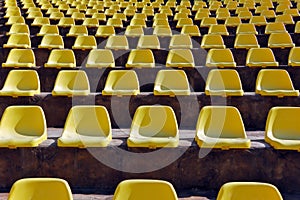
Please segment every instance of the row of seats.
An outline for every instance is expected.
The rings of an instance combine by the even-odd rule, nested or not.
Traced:
[[[255,92],[263,96],[275,96],[279,97],[290,96],[299,96],[299,90],[295,90],[289,74],[286,70],[276,69],[263,69],[258,73]],[[243,96],[244,93],[239,75],[236,70],[227,69],[221,70],[214,69],[209,72],[206,82],[205,91],[205,95],[220,96]],[[0,91],[0,96],[10,96],[14,97],[23,96],[32,96],[40,94],[40,83],[38,73],[34,70],[11,70],[6,79],[3,87]],[[159,96],[169,96],[190,95],[191,92],[187,76],[183,70],[160,70],[157,74],[154,85],[153,94]],[[90,87],[88,77],[84,71],[66,70],[62,70],[58,73],[52,93],[53,96],[66,96],[70,97],[80,95],[90,95]],[[102,95],[115,95],[119,96],[130,95],[136,95],[140,94],[140,89],[138,77],[135,71],[131,70],[111,70],[107,77],[104,89],[102,91]]]
[[[61,200],[73,200],[71,189],[67,181],[57,178],[24,178],[15,182],[10,190],[8,200],[19,199],[30,200],[33,196],[37,199],[52,200],[52,199]],[[172,184],[166,181],[161,180],[139,179],[128,179],[130,180],[125,180],[119,183],[113,195],[113,200],[128,200],[132,199],[139,200],[156,200],[160,199],[169,200],[178,200],[177,194]],[[281,192],[272,184],[257,182],[228,182],[222,186],[217,196],[217,200],[225,200],[229,199],[233,200],[237,200],[241,199],[245,200],[256,199],[258,198],[263,199],[282,200]]]
[[[251,141],[247,137],[241,116],[237,108],[230,106],[206,106],[201,109],[197,123],[195,140],[200,148],[216,148],[224,150],[233,149],[248,149],[251,145]],[[104,147],[108,146],[112,139],[112,132],[109,114],[104,106],[73,106],[70,110],[66,120],[63,132],[56,144],[60,147],[75,147],[79,148],[98,147]],[[153,149],[167,147],[177,147],[179,143],[179,132],[176,117],[172,108],[168,106],[139,106],[134,115],[127,143],[128,147],[140,147]],[[19,147],[36,147],[47,139],[47,127],[44,113],[41,107],[37,106],[11,106],[6,108],[2,116],[0,129],[6,129],[1,134],[0,147],[16,148]],[[266,124],[265,137],[265,141],[271,145],[276,149],[293,150],[300,151],[299,130],[299,120],[298,116],[300,111],[300,107],[273,107],[269,112]]]
[[[125,35],[112,35],[107,38],[105,48],[110,49],[129,49],[129,43],[127,37],[134,36],[138,37],[138,43],[136,47],[138,49],[162,49],[160,43],[159,37],[156,35],[143,35],[143,29],[140,27],[136,27],[128,26],[125,31]],[[204,35],[201,41],[200,47],[204,49],[217,48],[226,48],[222,35],[229,34],[222,25],[215,25],[210,28],[216,28],[217,34],[210,34]],[[295,47],[295,45],[290,34],[286,32],[279,33],[271,33],[269,37],[267,46],[270,48],[290,48]],[[30,35],[26,33],[14,33],[9,36],[7,43],[3,45],[3,48],[32,48]],[[234,48],[239,49],[260,48],[256,35],[252,33],[242,33],[244,34],[239,34],[235,37]],[[188,34],[180,34],[176,35],[171,35],[170,42],[168,48],[171,49],[191,49],[195,47],[193,44],[193,39]],[[64,49],[64,40],[62,36],[55,34],[45,34],[42,38],[41,42],[38,46],[38,48],[49,49]],[[79,49],[84,50],[97,49],[98,45],[96,39],[93,35],[77,35],[71,49]],[[189,29],[194,29],[194,26],[190,27],[183,27]],[[77,28],[75,25],[73,28]],[[77,33],[71,33],[75,35]]]
[[[35,60],[35,55],[32,49],[11,49],[8,55],[6,62],[1,64],[3,68],[29,68],[36,67]],[[271,48],[251,48],[248,52],[246,59],[246,66],[251,67],[278,67],[279,63],[277,62]],[[76,68],[76,60],[74,52],[69,49],[53,49],[50,54],[47,61],[44,65],[45,68]],[[236,67],[236,62],[230,49],[210,49],[206,56],[206,67],[232,68]],[[156,65],[154,56],[152,51],[148,49],[135,49],[130,51],[125,68],[152,68]],[[182,68],[189,67],[195,67],[194,55],[190,49],[171,49],[168,53],[166,60],[166,67]],[[115,67],[115,61],[112,52],[108,50],[96,49],[98,50],[91,50],[84,65],[87,68],[96,68]],[[300,56],[299,58],[300,47],[295,47],[290,50],[288,61],[288,65],[294,67],[300,66]]]

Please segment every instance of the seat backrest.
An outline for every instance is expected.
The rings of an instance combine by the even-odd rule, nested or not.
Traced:
[[[146,137],[178,137],[178,128],[177,121],[175,115],[175,114],[172,108],[168,106],[142,106],[138,107],[134,115],[134,116],[131,127],[131,134],[135,135],[136,134]]]
[[[151,50],[147,49],[132,49],[130,53],[128,58],[127,63],[133,63],[131,64],[138,63],[148,63],[152,65],[156,64],[155,63],[154,56]]]
[[[198,132],[203,132],[206,136],[216,138],[247,138],[243,122],[240,114],[237,108],[230,106],[206,106],[201,109],[198,119],[196,130]]]
[[[189,65],[195,66],[194,59],[193,55],[190,49],[171,49],[168,54],[167,59],[167,64],[169,63],[177,65],[179,68],[181,65],[182,64],[191,64]]]
[[[15,182],[12,187],[9,194],[8,200],[19,199],[29,200],[30,199],[40,199],[49,200],[53,199],[60,200],[71,200],[73,199],[71,190],[68,183],[64,180],[56,178],[27,178],[25,179],[21,179]]]
[[[119,184],[116,189],[114,195],[113,200],[132,200],[136,199],[151,200],[161,200],[159,199],[168,200],[177,200],[177,195],[175,190],[171,184],[165,181],[157,180],[145,180],[142,179],[138,180],[127,180],[120,183]]]
[[[115,91],[116,93],[121,95],[123,93],[120,91],[125,91],[126,93],[129,91],[139,91],[139,83],[137,75],[135,71],[131,70],[114,70],[109,72],[104,89],[104,93],[109,93],[107,92]]]
[[[95,49],[91,50],[88,56],[87,60],[86,67],[96,67],[100,68],[105,67],[115,67],[115,63],[113,54],[112,54],[111,50],[105,49]]]
[[[248,52],[247,54],[246,63],[251,62],[275,62],[275,57],[271,49],[267,48],[251,48]]]
[[[219,48],[224,49],[226,46],[225,47],[224,42],[222,36],[217,34],[213,35],[209,35],[207,34],[203,36],[201,43],[201,47],[206,49],[215,48]]]
[[[281,195],[277,188],[271,184],[254,182],[231,182],[223,185],[220,190],[218,194],[217,200],[228,200],[226,199],[237,200],[242,199],[244,200],[261,199],[283,200]]]
[[[182,70],[160,70],[157,74],[155,81],[154,91],[157,87],[160,88],[162,90],[166,89],[169,90],[189,90],[189,83],[186,75],[184,71]]]
[[[247,49],[254,48],[258,48],[260,47],[257,40],[256,36],[253,34],[238,34],[236,37],[234,45],[234,48],[243,48]]]
[[[73,51],[68,49],[61,49],[63,50],[57,49],[53,49],[55,50],[52,50],[49,56],[48,61],[48,62],[55,63],[71,63],[75,65],[76,67],[76,62],[75,55]]]
[[[109,36],[109,37],[106,44],[105,48],[112,49],[129,49],[129,46],[128,41],[125,35],[117,35],[113,36]]]
[[[10,90],[14,89],[21,90],[34,90],[39,91],[40,89],[40,84],[39,77],[36,71],[34,70],[11,70],[8,75],[4,84],[3,89],[4,90]]]

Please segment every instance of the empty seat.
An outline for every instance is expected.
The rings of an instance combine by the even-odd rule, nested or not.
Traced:
[[[289,150],[295,150],[300,151],[300,126],[299,119],[300,107],[273,107],[269,112],[266,123],[265,137],[265,141],[276,149]]]
[[[117,18],[118,19],[113,18],[109,18],[106,25],[115,27],[119,28],[123,28],[123,24],[121,19]]]
[[[84,50],[91,49],[96,49],[97,47],[97,43],[95,37],[91,35],[83,36],[85,35],[79,35],[81,36],[77,36],[73,46],[72,45],[72,49],[80,49]]]
[[[97,147],[105,147],[109,144],[112,139],[112,133],[110,119],[107,110],[104,106],[73,106],[70,110],[67,118],[65,124],[62,136],[58,139],[57,144],[60,147],[76,147],[80,148]]]
[[[237,27],[236,34],[253,34],[257,35],[258,34],[257,32],[254,24],[241,24]]]
[[[144,32],[142,27],[140,26],[134,26],[130,25],[126,27],[125,34],[128,37],[141,37],[139,36],[144,35]]]
[[[147,26],[145,20],[140,18],[137,19],[137,18],[130,20],[130,26],[140,26],[146,28]]]
[[[64,42],[62,36],[58,35],[52,35],[46,34],[48,35],[44,35],[40,45],[39,44],[38,48],[55,49],[53,48],[63,49],[64,47]]]
[[[105,49],[94,49],[90,51],[90,52],[87,59],[86,66],[88,68],[102,68],[111,67],[115,67],[115,63],[113,54],[112,54],[111,50]]]
[[[6,34],[9,35],[20,33],[26,34],[30,35],[30,31],[29,30],[28,25],[24,24],[20,24],[18,23],[16,24],[12,24],[12,25],[8,33]]]
[[[39,199],[50,200],[54,199],[59,200],[71,200],[73,199],[71,190],[69,185],[65,180],[56,178],[25,178],[19,180],[14,183],[10,191],[8,198],[8,200],[18,199],[22,199],[26,200],[34,198]]]
[[[247,137],[242,119],[240,113],[237,108],[230,106],[206,106],[201,109],[198,119],[196,129],[196,137],[195,139],[200,148],[219,148],[225,150],[236,148],[240,148],[245,149],[250,148],[251,141]]]
[[[66,96],[70,97],[80,95],[84,96],[89,95],[90,91],[90,88],[88,78],[85,72],[84,71],[66,70],[60,70],[56,78],[55,84],[52,93],[53,96]]]
[[[225,36],[229,35],[229,34],[225,25],[223,24],[219,24],[217,25],[211,25],[208,31],[208,34],[212,34],[225,35]]]
[[[224,43],[223,39],[221,35],[209,35],[207,34],[203,36],[201,43],[201,48],[208,49],[214,48],[215,49],[224,49],[227,47],[224,44]]]
[[[236,70],[226,69],[218,70],[220,69],[214,69],[209,72],[206,82],[205,91],[206,96],[207,95],[222,96],[226,97],[229,96],[243,96],[244,93],[239,75],[237,71]]]
[[[250,23],[254,24],[256,26],[263,26],[267,24],[266,17],[264,16],[252,16],[249,22]]]
[[[5,24],[6,25],[11,25],[16,23],[25,24],[25,19],[21,16],[11,16],[11,18],[10,16]]]
[[[129,49],[129,46],[128,41],[125,35],[117,35],[113,36],[109,36],[109,37],[106,44],[105,48],[110,49],[120,49],[125,50]]]
[[[195,67],[195,64],[193,55],[190,49],[171,49],[168,54],[166,62],[166,67],[175,67],[179,68],[186,67]]]
[[[70,27],[74,25],[75,25],[75,20],[73,18],[69,17],[61,17],[59,20],[59,21],[57,25],[60,27]]]
[[[6,44],[3,45],[3,48],[31,48],[31,41],[29,35],[27,34],[21,33],[17,33],[19,34],[14,34],[10,35],[8,40]]]
[[[290,51],[288,59],[288,65],[293,67],[297,67],[300,66],[300,47],[293,47]]]
[[[173,35],[171,38],[171,40],[169,46],[170,49],[185,49],[185,48],[189,49],[193,48],[192,42],[190,36],[188,35]]]
[[[75,25],[71,27],[68,34],[67,35],[67,36],[71,36],[75,37],[80,36],[86,36],[88,35],[88,31],[86,26],[82,25]]]
[[[197,25],[184,25],[181,30],[181,34],[186,34],[190,36],[200,36],[201,34],[199,29]]]
[[[99,26],[95,35],[95,37],[106,37],[104,38],[115,35],[115,30],[113,26],[104,25],[102,26],[103,25]]]
[[[268,47],[273,48],[290,48],[295,46],[289,33],[285,32],[286,33],[271,33],[268,40]]]
[[[172,36],[172,32],[170,27],[168,26],[155,26],[154,30],[153,31],[153,35],[155,35],[163,37],[168,36]]]
[[[85,18],[82,24],[83,25],[87,27],[98,27],[99,25],[99,20],[96,18]]]
[[[126,65],[126,67],[134,67],[138,68],[147,67],[155,67],[155,63],[154,56],[151,50],[147,49],[134,49],[130,52]]]
[[[275,21],[276,22],[281,22],[285,24],[293,24],[295,23],[292,16],[288,14],[282,14],[284,15],[280,15],[276,16]]]
[[[243,20],[248,20],[252,18],[252,16],[253,16],[251,11],[241,11],[238,15],[239,18]]]
[[[112,70],[108,75],[105,85],[103,92],[102,90],[102,95],[116,95],[120,96],[127,95],[136,95],[140,93],[139,84],[138,78],[135,71],[131,70]]]
[[[36,35],[38,36],[42,36],[50,34],[51,35],[59,35],[59,30],[57,26],[56,25],[52,25],[44,24],[46,25],[42,25],[38,34]]]
[[[176,25],[176,28],[181,28],[186,25],[190,25],[190,26],[194,25],[193,22],[194,21],[190,18],[183,18],[179,19]]]
[[[234,48],[239,49],[247,49],[254,48],[258,48],[261,46],[258,43],[256,36],[253,34],[238,34],[236,37],[234,45]]]
[[[153,22],[152,27],[163,26],[169,26],[169,23],[167,19],[155,19]]]
[[[256,85],[256,93],[261,95],[264,96],[276,96],[280,97],[287,96],[299,96],[299,91],[294,89],[293,84],[287,71],[286,70],[276,69],[263,69],[265,70],[260,70],[260,71],[257,76]]]
[[[275,67],[279,65],[277,61],[276,63],[275,57],[271,49],[267,48],[252,48],[248,51],[246,59],[246,66],[251,67]]]
[[[73,51],[69,49],[55,49],[53,50],[52,50],[49,56],[47,63],[45,63],[44,67],[55,68],[72,68],[76,67],[76,62],[75,55]]]
[[[225,26],[228,27],[236,27],[242,23],[241,20],[241,18],[239,17],[228,17],[225,21]]]
[[[236,63],[235,63],[233,55],[230,49],[210,49],[208,52],[206,59],[206,66],[209,67],[222,67],[220,68],[229,67],[236,67]]]
[[[228,200],[226,199],[237,200],[242,199],[244,200],[261,199],[284,200],[283,199],[280,193],[276,187],[272,185],[267,183],[251,182],[230,182],[223,185],[220,190],[217,197],[217,200]]]
[[[140,36],[137,46],[137,49],[160,49],[160,42],[157,36],[158,35],[144,35]]]
[[[266,19],[271,19],[276,17],[276,14],[274,10],[264,10],[259,14],[262,16],[266,17]]]
[[[40,144],[47,139],[47,127],[44,113],[41,107],[37,106],[8,106],[5,110],[2,116],[0,127],[0,135],[1,139],[0,143],[0,147],[16,148],[21,147],[36,147]],[[24,196],[21,197],[24,199]]]
[[[49,18],[45,17],[36,17],[33,21],[31,25],[32,26],[36,26],[40,27],[44,25],[50,25],[50,21]]]
[[[172,185],[168,182],[160,180],[131,179],[132,180],[126,180],[119,183],[115,191],[113,198],[113,200],[120,200],[141,199],[147,200],[151,199],[153,200],[155,199],[174,200],[178,200],[176,192]]]
[[[281,22],[275,22],[277,23],[273,22],[275,23],[269,23],[266,25],[265,34],[278,33],[285,33],[287,32],[285,27],[283,23]]]
[[[17,68],[22,67],[20,68],[27,67],[34,67],[36,66],[35,57],[34,53],[32,49],[11,49],[8,55],[7,59],[5,63],[2,63],[2,67],[12,67]]]
[[[205,17],[201,20],[200,27],[208,27],[208,28],[212,25],[217,25],[218,23],[217,24],[217,19],[212,17]]]
[[[0,96],[10,96],[14,97],[23,96],[33,96],[37,94],[40,94],[40,82],[39,77],[36,71],[34,70],[11,70],[7,76],[3,87],[0,91]]]
[[[178,127],[176,117],[174,112],[172,108],[168,106],[141,106],[136,109],[131,126],[129,138],[127,139],[127,143],[128,147],[145,147],[153,149],[157,148],[166,147],[177,147],[179,142],[179,138]]]
[[[155,81],[154,88],[154,95],[165,95],[175,97],[173,96],[182,95],[190,95],[190,91],[189,84],[187,77],[184,71],[182,70],[160,70],[157,74]]]

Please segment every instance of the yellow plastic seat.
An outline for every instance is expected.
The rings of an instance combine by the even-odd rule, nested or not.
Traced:
[[[243,20],[247,20],[252,18],[252,16],[253,16],[251,11],[241,11],[238,15],[239,18]]]
[[[58,138],[57,145],[60,147],[76,147],[80,148],[97,147],[107,147],[112,139],[112,133],[110,119],[107,110],[104,106],[73,106],[70,110],[67,118],[65,124],[62,136]]]
[[[21,16],[11,16],[11,18],[10,16],[5,24],[6,25],[11,25],[16,23],[25,24],[25,19]]]
[[[153,22],[152,27],[163,26],[169,26],[169,23],[167,19],[155,19]]]
[[[14,34],[10,35],[8,40],[6,44],[3,45],[3,48],[31,48],[31,41],[29,35],[27,34],[21,33],[17,33],[19,34]]]
[[[120,96],[129,95],[137,95],[140,93],[139,84],[138,78],[136,72],[132,70],[112,70],[114,71],[110,71],[109,75],[108,75],[104,89],[102,92],[102,95],[116,95]]]
[[[15,16],[21,16],[21,12],[19,8],[17,9],[11,9],[6,11],[4,17],[5,18],[9,18]]]
[[[0,125],[0,147],[16,148],[21,147],[36,147],[40,144],[47,139],[47,127],[44,113],[41,107],[37,106],[8,106],[5,110],[2,117]],[[24,196],[21,197],[24,199]]]
[[[243,96],[244,93],[239,75],[237,71],[236,70],[226,69],[218,70],[220,69],[214,69],[209,72],[206,82],[205,91],[206,96],[207,95],[222,96],[226,97],[229,96]]]
[[[140,68],[145,68],[143,67],[151,68],[155,67],[155,63],[154,56],[151,50],[149,49],[134,49],[130,52],[126,65],[126,67],[131,68],[131,67]]]
[[[278,5],[277,5],[276,9],[276,13],[283,13],[285,10],[290,9],[290,5],[286,4],[280,4]]]
[[[47,16],[48,15],[51,15],[51,13],[56,13],[61,11],[57,8],[52,8],[54,7],[50,8],[46,11]]]
[[[182,18],[180,19],[179,19],[176,25],[176,28],[181,28],[186,25],[191,25],[189,26],[194,25],[193,22],[194,21],[190,18]]]
[[[97,47],[97,43],[95,37],[91,35],[86,35],[88,36],[79,35],[81,36],[77,36],[73,46],[72,45],[72,49],[81,49],[81,50],[96,49]]]
[[[21,199],[27,200],[32,198],[39,199],[50,200],[54,199],[59,200],[71,200],[73,199],[71,190],[69,185],[65,180],[56,178],[26,178],[18,180],[14,183],[10,191],[9,195],[8,200]]]
[[[53,48],[63,49],[64,47],[64,42],[62,36],[58,35],[52,35],[46,34],[48,35],[44,35],[40,45],[39,44],[38,48],[55,49]]]
[[[153,90],[154,95],[165,95],[173,97],[175,96],[182,95],[190,95],[190,89],[188,80],[186,75],[184,71],[182,70],[160,70],[157,74],[155,81],[154,88],[154,92]]]
[[[225,25],[223,24],[219,24],[217,25],[211,25],[208,31],[208,34],[212,34],[225,35],[225,36],[229,35],[229,34]]]
[[[220,12],[217,12],[216,14],[216,18],[219,20],[225,20],[230,17],[230,12],[229,11],[225,12],[224,11]],[[217,10],[218,11],[220,8]]]
[[[84,19],[84,20],[82,24],[83,25],[89,27],[98,27],[99,26],[99,22],[98,19],[94,18],[88,18]]]
[[[254,48],[258,48],[261,46],[258,43],[256,36],[253,34],[238,34],[236,37],[234,45],[234,48],[239,49],[247,49]]]
[[[228,27],[236,27],[240,25],[241,23],[242,25],[241,18],[239,17],[228,17],[225,21],[225,26]]]
[[[58,24],[56,24],[60,27],[70,27],[75,25],[75,20],[73,18],[69,17],[62,17],[61,19],[60,17]]]
[[[248,51],[246,59],[246,66],[251,67],[276,67],[279,65],[277,61],[276,62],[275,57],[271,49],[269,48],[252,48]]]
[[[215,18],[209,17],[205,17],[201,20],[200,27],[208,27],[208,28],[212,25],[217,25],[217,19]]]
[[[50,34],[51,35],[59,35],[59,30],[57,26],[56,25],[52,25],[44,24],[46,25],[42,25],[38,34],[36,35],[38,36],[42,36]]]
[[[86,67],[89,68],[102,68],[111,67],[115,67],[115,63],[113,54],[112,54],[111,50],[105,49],[94,49],[92,50],[91,50],[87,59]]]
[[[281,22],[285,24],[293,24],[295,23],[291,15],[287,14],[282,14],[284,15],[280,15],[276,16],[275,21],[276,22]]]
[[[92,16],[92,18],[94,18],[98,20],[99,21],[101,21],[106,22],[107,20],[106,19],[106,15],[103,13],[94,13]]]
[[[201,109],[198,119],[196,129],[196,135],[195,139],[197,143],[200,148],[216,148],[224,150],[235,149],[246,149],[250,148],[251,142],[247,137],[242,119],[240,113],[236,107],[230,106],[206,106]]]
[[[153,31],[153,35],[162,36],[160,37],[172,36],[172,32],[170,27],[168,26],[155,26],[154,30]]]
[[[10,96],[14,97],[23,96],[33,96],[37,94],[40,94],[40,84],[39,77],[36,71],[34,70],[11,70],[8,75],[6,79],[3,87],[0,91],[0,96]]]
[[[294,8],[290,8],[292,9],[288,9],[284,10],[283,14],[288,14],[292,16],[292,17],[296,17],[300,15],[298,9]]]
[[[123,13],[114,13],[113,18],[118,18],[124,21],[127,21],[127,18],[125,14]]]
[[[105,48],[108,49],[120,49],[125,50],[129,49],[129,46],[127,38],[125,35],[116,35],[114,36],[109,36],[109,39],[108,37],[107,42]]]
[[[73,51],[69,49],[53,49],[50,54],[47,63],[46,62],[44,66],[50,68],[75,68],[76,66],[76,62],[75,55]]]
[[[166,67],[174,67],[178,68],[187,67],[195,67],[195,64],[193,55],[190,49],[171,49],[168,54],[166,62]]]
[[[146,28],[147,27],[146,23],[144,19],[134,19],[130,20],[130,26],[140,26]]]
[[[300,33],[300,21],[299,21],[297,22],[296,23],[294,33],[298,33],[296,34]]]
[[[290,48],[295,46],[289,33],[285,32],[286,33],[271,33],[268,40],[268,47],[271,48]]]
[[[271,19],[276,17],[276,14],[274,10],[263,10],[260,14],[260,15],[265,17],[267,19]]]
[[[290,51],[288,59],[288,65],[294,67],[299,67],[300,65],[300,47],[293,47]]]
[[[280,193],[276,187],[272,185],[267,183],[253,182],[230,182],[223,185],[220,190],[217,197],[217,200],[228,200],[226,199],[237,200],[241,199],[245,200],[262,199],[283,200],[283,199]]]
[[[256,85],[256,93],[261,95],[264,96],[275,96],[279,97],[290,96],[299,96],[299,90],[295,90],[293,84],[289,75],[287,71],[286,70],[276,69],[263,69],[265,70],[260,70],[260,71],[257,76]]]
[[[185,49],[185,48],[189,49],[193,48],[192,41],[191,42],[191,37],[188,35],[173,35],[171,38],[171,40],[169,46],[170,49]]]
[[[106,25],[115,27],[119,28],[123,28],[123,24],[121,19],[118,19],[110,18],[107,20],[107,24]]]
[[[186,34],[190,36],[201,36],[201,34],[197,25],[184,25],[181,30],[181,34]]]
[[[201,43],[201,48],[208,49],[214,48],[217,49],[217,48],[220,49],[224,49],[227,47],[224,44],[224,43],[223,39],[221,35],[209,35],[207,34],[203,36]]]
[[[88,35],[88,31],[86,26],[82,25],[75,25],[71,27],[68,34],[67,35],[67,36],[71,36],[75,37],[80,36],[86,36]]]
[[[236,63],[235,63],[233,55],[230,49],[210,49],[208,52],[206,59],[206,66],[209,67],[218,67],[222,68],[227,67],[236,67]]]
[[[125,34],[128,37],[141,37],[139,36],[144,35],[144,32],[142,26],[134,26],[130,25],[126,27]]]
[[[85,72],[84,71],[66,70],[62,70],[58,73],[52,93],[53,96],[66,96],[70,97],[75,96],[79,96],[77,95],[84,96],[89,95],[90,91],[90,88],[88,78]]]
[[[185,19],[188,18],[188,14],[186,13],[176,13],[174,17],[173,18],[174,21],[177,21],[181,19]]]
[[[137,46],[137,49],[160,49],[160,42],[157,36],[158,35],[144,35],[140,36]]]
[[[127,143],[128,147],[143,147],[152,149],[166,147],[177,147],[179,142],[179,138],[178,127],[176,117],[174,112],[172,108],[168,106],[141,106],[136,109],[131,126],[129,138],[127,139]]]
[[[95,37],[107,37],[115,35],[115,30],[113,26],[104,25],[100,25],[102,26],[99,26],[95,35]]]
[[[85,18],[85,14],[83,13],[77,12],[73,12],[71,16],[71,19],[72,17],[75,21],[78,20],[84,20]]]
[[[265,141],[270,144],[273,148],[277,149],[286,150],[295,150],[300,151],[299,123],[299,119],[300,107],[273,107],[269,112],[266,124],[265,137]]]
[[[209,16],[209,12],[197,12],[195,16],[194,20],[202,20],[204,18],[208,18]]]
[[[261,14],[263,11],[268,10],[269,10],[269,6],[265,5],[260,5],[262,6],[257,6],[255,10],[255,14]]]
[[[30,32],[28,26],[29,25],[23,24],[15,23],[17,24],[12,24],[12,25],[8,33],[6,34],[8,35],[17,34],[19,33],[26,34],[30,35]]]
[[[80,13],[79,9],[75,8],[69,8],[66,13],[66,16],[72,16],[74,12],[75,13]]]
[[[236,34],[253,34],[257,35],[258,34],[257,32],[254,24],[241,24],[237,27]]]
[[[27,67],[27,68],[34,67],[36,66],[35,57],[34,53],[32,49],[11,49],[8,55],[7,59],[5,63],[1,63],[3,68],[8,67],[20,68]]]
[[[29,12],[26,18],[27,19],[33,19],[37,17],[43,17],[43,13],[40,11],[32,11],[30,12]]]
[[[269,23],[266,25],[265,34],[278,33],[285,33],[287,32],[285,27],[283,23],[281,22],[275,22],[277,23],[273,22],[275,23]]]
[[[49,19],[56,20],[61,20],[59,19],[64,18],[64,13],[62,12],[52,12],[49,17]]]
[[[267,25],[266,17],[264,16],[252,16],[250,19],[249,23],[251,23],[255,25],[256,26],[263,26]]]
[[[114,194],[113,199],[114,200],[126,200],[135,199],[152,200],[156,199],[171,200],[178,200],[177,195],[175,190],[172,185],[169,182],[160,180],[156,180],[136,179],[132,179],[130,180],[126,180],[121,182],[117,187]]]

